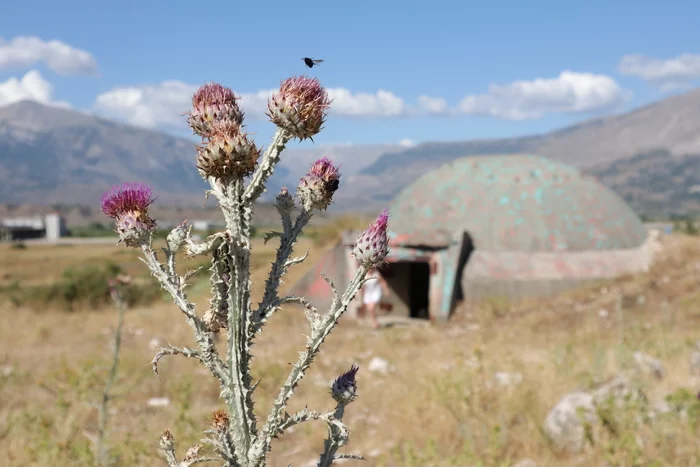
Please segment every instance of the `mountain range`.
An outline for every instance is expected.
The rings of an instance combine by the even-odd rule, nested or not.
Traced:
[[[405,186],[427,171],[458,157],[512,153],[534,153],[575,166],[594,175],[621,195],[639,212],[656,214],[700,214],[700,153],[700,89],[667,98],[630,112],[595,119],[544,134],[523,137],[457,142],[429,142],[406,148],[397,144],[318,146],[307,149],[288,149],[268,186],[267,202],[283,186],[294,187],[309,165],[320,156],[327,155],[342,166],[341,190],[336,193],[333,211],[374,211],[384,206]],[[50,107],[28,100],[0,108],[0,203],[56,205],[61,204],[90,205],[112,184],[125,180],[141,180],[151,184],[161,203],[177,206],[202,206],[205,185],[193,166],[194,141],[127,125],[63,108]]]

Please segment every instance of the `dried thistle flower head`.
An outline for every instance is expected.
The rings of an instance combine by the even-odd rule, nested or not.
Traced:
[[[153,202],[152,189],[143,183],[133,182],[128,182],[113,186],[109,191],[103,194],[101,201],[101,209],[103,213],[115,220],[117,232],[121,241],[128,246],[137,246],[147,239],[150,234],[156,227],[155,221],[148,216],[148,209]]]
[[[200,87],[194,94],[192,100],[193,107],[187,115],[188,123],[195,133],[205,138],[210,137],[212,132],[212,125],[216,122],[225,121],[241,127],[243,120],[243,113],[237,102],[238,98],[231,89],[216,83],[209,83]]]
[[[339,376],[333,383],[331,389],[331,395],[338,403],[347,404],[353,401],[357,396],[357,392],[356,375],[359,369],[357,365],[353,364],[351,369]]]
[[[261,152],[236,123],[229,121],[219,121],[211,126],[211,135],[207,144],[198,148],[197,167],[201,175],[207,180],[209,176],[224,181],[242,178],[250,174],[254,170]]]
[[[330,105],[330,101],[327,92],[316,78],[309,78],[305,76],[295,76],[282,81],[279,91],[268,100],[268,115],[273,123],[279,127],[285,129],[295,137],[301,140],[312,137],[320,132]]]
[[[301,179],[297,189],[297,195],[301,201],[304,208],[308,210],[317,209],[326,209],[331,203],[334,192],[338,189],[340,176],[339,168],[333,165],[332,161],[326,157],[323,157],[314,163],[305,176]]]
[[[387,235],[388,213],[385,209],[380,215],[358,238],[352,252],[360,264],[367,266],[373,266],[382,262],[388,253],[388,239]]]
[[[229,421],[229,416],[224,410],[218,410],[213,413],[213,417],[212,424],[214,428],[218,431],[223,431],[228,427]]]

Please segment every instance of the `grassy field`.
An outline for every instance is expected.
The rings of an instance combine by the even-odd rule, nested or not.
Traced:
[[[368,461],[350,461],[345,465],[386,466],[510,466],[527,457],[541,466],[700,466],[700,409],[694,395],[700,387],[700,379],[689,374],[688,358],[700,324],[700,242],[692,237],[666,237],[660,261],[649,273],[621,279],[542,302],[513,305],[495,310],[489,305],[461,309],[448,325],[391,327],[376,332],[345,318],[324,345],[325,349],[303,381],[289,408],[330,408],[329,382],[357,361],[360,396],[345,412],[352,439],[344,451],[364,454]],[[110,360],[111,332],[116,321],[115,309],[60,311],[48,304],[42,309],[20,307],[7,303],[0,307],[0,448],[3,466],[94,466],[91,441],[97,425],[97,409]],[[180,346],[192,345],[192,337],[178,310],[169,301],[159,300],[148,306],[137,306],[127,311],[121,359],[106,439],[120,466],[164,465],[156,445],[160,433],[167,428],[175,435],[180,452],[200,438],[213,412],[220,407],[217,386],[192,362],[179,358],[163,359],[158,380],[149,366],[154,340]],[[565,393],[586,388],[631,367],[634,350],[662,359],[667,373],[662,381],[639,374],[639,381],[652,405],[671,393],[683,408],[682,415],[672,412],[649,423],[642,416],[649,408],[638,404],[617,410],[616,417],[591,429],[592,442],[580,455],[559,452],[543,433],[542,425],[548,411]],[[60,279],[67,268],[113,261],[128,272],[147,281],[147,272],[134,253],[121,247],[97,245],[13,248],[3,244],[0,248],[0,284],[46,284]],[[278,312],[255,346],[254,376],[261,381],[256,391],[258,416],[265,416],[302,343],[307,321],[296,308]],[[270,466],[306,466],[321,452],[326,427],[306,423],[274,443]],[[277,243],[265,246],[258,240],[254,246],[254,294],[258,297]],[[314,266],[323,250],[316,248],[305,263],[290,270],[285,288]],[[497,372],[520,373],[522,382],[500,387],[492,383]],[[189,292],[202,310],[207,298],[206,276]],[[369,372],[368,365],[375,356],[389,362],[389,372]],[[296,246],[297,254],[315,246],[311,236]],[[147,403],[151,398],[168,398],[168,406],[152,407]],[[182,260],[181,269],[199,264]]]

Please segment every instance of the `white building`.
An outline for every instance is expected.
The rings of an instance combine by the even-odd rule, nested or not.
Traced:
[[[50,213],[45,216],[20,217],[6,218],[0,219],[0,241],[24,240],[28,239],[45,238],[50,241],[56,241],[67,234],[67,230],[64,217],[57,213]]]

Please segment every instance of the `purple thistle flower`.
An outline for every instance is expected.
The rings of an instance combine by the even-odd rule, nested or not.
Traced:
[[[138,246],[149,239],[149,235],[156,227],[155,221],[148,216],[148,209],[153,202],[151,188],[140,182],[127,182],[120,185],[116,185],[103,195],[101,201],[101,209],[104,214],[115,219],[116,223],[116,231],[120,238],[120,242],[124,242],[128,246]]]
[[[388,213],[385,209],[380,215],[358,238],[352,252],[360,264],[367,266],[373,266],[382,262],[389,252],[388,245],[387,229],[388,219]]]
[[[211,136],[213,130],[212,125],[220,121],[230,122],[239,127],[243,124],[243,113],[237,102],[238,98],[231,89],[216,83],[207,83],[199,88],[194,94],[192,100],[192,110],[186,114],[188,123],[195,133],[202,137],[207,138]]]
[[[338,190],[340,174],[338,167],[334,166],[331,160],[327,157],[323,157],[314,163],[305,176],[301,179],[297,189],[297,195],[301,201],[305,209],[309,211],[313,209],[326,209],[332,201],[333,193]]]
[[[268,101],[268,116],[275,125],[288,131],[292,136],[302,140],[312,137],[321,131],[330,103],[327,91],[323,88],[318,79],[304,76],[296,76],[284,80],[281,84],[279,92],[273,95]]]
[[[154,201],[151,188],[145,184],[138,182],[126,182],[120,185],[114,185],[108,192],[104,193],[101,199],[101,209],[103,213],[110,217],[115,219],[124,213],[136,211],[146,213],[149,207]]]
[[[314,163],[308,173],[317,176],[323,179],[326,184],[326,189],[331,193],[335,192],[339,185],[339,177],[340,179],[339,167],[334,166],[332,162],[329,158],[324,156]]]
[[[353,364],[351,369],[339,376],[333,383],[331,387],[331,395],[338,403],[347,404],[353,401],[357,396],[357,390],[356,375],[359,369],[357,365]]]

